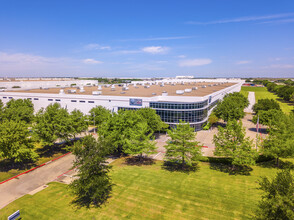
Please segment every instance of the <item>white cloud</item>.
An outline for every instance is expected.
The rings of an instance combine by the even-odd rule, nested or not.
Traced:
[[[239,65],[252,63],[252,61],[248,60],[243,60],[241,61],[237,61],[236,64]]]
[[[9,54],[4,52],[0,52],[0,63],[14,63],[27,64],[46,63],[51,63],[58,62],[65,59],[66,58],[51,58],[40,56],[28,54],[21,53],[17,53]]]
[[[88,44],[84,46],[84,49],[89,50],[109,50],[112,48],[109,46],[102,46],[98,44],[92,43],[94,44]]]
[[[168,47],[156,46],[152,46],[148,47],[145,47],[141,49],[143,52],[153,54],[162,54],[167,53],[169,49]]]
[[[137,50],[121,50],[113,52],[115,54],[133,54],[140,53],[143,51]]]
[[[242,17],[230,19],[225,19],[212,21],[206,22],[201,22],[193,21],[187,22],[187,24],[202,25],[217,24],[234,23],[244,22],[255,21],[269,20],[281,18],[290,17],[294,16],[294,13],[285,13],[283,14],[277,14],[262,16],[254,16]]]
[[[281,24],[294,23],[294,18],[291,18],[287,19],[283,19],[268,21],[260,22],[260,24]]]
[[[286,69],[290,69],[294,68],[294,65],[290,64],[274,64],[267,67],[268,68],[275,68]]]
[[[193,36],[177,36],[173,37],[158,37],[146,38],[142,38],[128,39],[124,39],[118,41],[155,41],[170,40],[174,40],[187,39],[195,37]]]
[[[156,63],[161,64],[168,63],[168,61],[162,60],[158,61],[156,61]]]
[[[206,65],[212,63],[212,60],[210,59],[191,59],[189,60],[183,60],[179,62],[179,66],[185,67],[194,66],[199,66]]]
[[[85,59],[84,58],[83,63],[88,64],[100,64],[104,62],[98,60],[92,59]]]
[[[178,58],[186,58],[186,56],[184,55],[179,55]]]

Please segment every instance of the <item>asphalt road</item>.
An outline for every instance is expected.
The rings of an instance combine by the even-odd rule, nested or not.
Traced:
[[[41,186],[56,179],[60,175],[71,169],[73,164],[74,155],[70,154],[61,158],[46,165],[26,174],[22,175],[18,178],[13,179],[7,182],[0,185],[0,209],[1,209],[13,201],[27,194]]]

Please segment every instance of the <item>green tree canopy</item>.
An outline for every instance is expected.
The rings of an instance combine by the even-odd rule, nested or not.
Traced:
[[[242,122],[240,120],[239,124],[236,120],[232,120],[227,123],[225,128],[219,126],[218,130],[218,134],[214,135],[213,141],[216,147],[214,154],[217,156],[223,156],[231,158],[233,165],[242,166],[247,166],[255,164],[255,160],[257,156],[257,152],[253,148],[252,141],[249,140],[249,138],[245,138],[245,130],[242,126]]]
[[[106,157],[109,153],[107,149],[101,142],[97,142],[92,136],[85,136],[82,141],[75,144],[72,150],[73,153],[76,157],[74,164],[78,169],[77,179],[76,179],[69,185],[75,197],[72,202],[79,207],[99,207],[106,202],[109,197],[112,190],[112,185],[111,180],[108,174],[111,167],[106,163]]]
[[[280,117],[283,117],[283,112],[281,110],[273,109],[269,109],[271,110],[263,111],[265,110],[260,110],[258,113],[258,115],[255,115],[252,120],[252,122],[256,124],[257,122],[258,117],[259,119],[259,123],[265,125],[270,126],[270,127],[275,124],[276,124]]]
[[[271,109],[281,110],[280,107],[279,103],[272,99],[260,99],[253,107],[253,109],[258,115],[259,111],[267,111]]]
[[[70,136],[71,130],[70,118],[67,109],[61,107],[58,103],[56,103],[49,105],[46,109],[42,109],[37,113],[36,118],[36,123],[34,127],[34,132],[38,138],[38,139],[42,141],[43,144],[48,145],[53,145],[55,141],[59,138],[62,140],[68,140]]]
[[[91,123],[95,122],[95,126],[99,127],[100,126],[109,119],[110,116],[111,118],[111,114],[110,110],[107,109],[102,106],[97,106],[93,108],[89,111],[90,115],[90,119],[89,117],[90,123]]]
[[[141,159],[143,155],[144,154],[150,154],[154,153],[156,148],[155,146],[155,142],[151,140],[152,135],[153,134],[149,132],[148,124],[144,121],[138,124],[133,128],[129,128],[130,130],[128,131],[130,135],[128,139],[126,139],[126,142],[123,148],[124,153],[132,155],[138,155],[138,153]]]
[[[294,219],[294,178],[291,174],[289,170],[283,170],[277,174],[273,180],[269,180],[267,177],[263,177],[259,182],[260,188],[264,193],[258,207],[255,218],[259,220],[290,220]]]
[[[195,128],[190,127],[190,124],[182,121],[180,119],[180,121],[176,128],[172,128],[171,130],[168,130],[168,134],[171,138],[167,141],[167,145],[165,147],[167,151],[166,152],[166,156],[170,161],[180,160],[183,166],[186,163],[190,165],[191,165],[193,161],[198,161],[201,155],[201,150],[199,144],[199,142],[195,141],[196,132],[195,134],[194,129]]]
[[[4,117],[9,120],[24,121],[27,123],[31,123],[34,118],[34,107],[32,101],[28,99],[11,99],[11,100],[7,102],[5,107],[4,108]]]
[[[144,118],[139,114],[135,113],[137,112],[133,110],[120,110],[116,113],[112,114],[110,118],[105,122],[107,123],[103,123],[101,127],[98,131],[99,135],[99,139],[100,138],[107,142],[109,147],[111,147],[114,151],[121,152],[122,152],[125,147],[126,143],[126,141],[131,139],[132,132],[137,130],[136,126],[142,122],[144,122]]]
[[[289,114],[291,115],[281,114],[278,120],[272,121],[271,128],[270,128],[268,137],[263,141],[262,148],[264,154],[268,156],[274,157],[277,161],[277,165],[279,166],[279,158],[282,157],[293,157],[294,155],[294,115],[293,113]]]
[[[87,117],[79,110],[76,109],[70,113],[69,117],[70,121],[70,125],[71,129],[70,130],[71,136],[75,137],[78,134],[86,130],[88,127]]]
[[[21,121],[5,120],[0,123],[0,158],[3,158],[12,160],[15,162],[23,162],[28,160],[35,161],[38,156],[34,150],[34,146],[30,137],[28,126],[25,121]]]
[[[213,125],[216,124],[219,120],[220,119],[216,116],[215,112],[213,112],[209,115],[208,122],[211,124],[209,125]]]
[[[1,99],[0,100],[0,123],[4,118],[3,117],[4,113],[3,110],[4,112],[3,107],[4,105]]]
[[[147,123],[148,125],[149,132],[152,134],[155,132],[159,131],[163,131],[167,129],[168,127],[168,125],[162,121],[159,115],[157,115],[155,110],[150,108],[142,108],[138,110],[137,113],[141,115]]]
[[[222,101],[220,101],[214,111],[216,116],[219,118],[223,119],[225,121],[236,119],[237,120],[244,117],[245,113],[244,112],[244,108],[248,106],[249,103],[247,98],[240,93],[236,93],[227,94]]]

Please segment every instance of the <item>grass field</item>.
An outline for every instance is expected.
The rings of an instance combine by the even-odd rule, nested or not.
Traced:
[[[51,147],[45,148],[40,148],[42,147],[36,144],[36,151],[39,155],[39,156],[38,160],[34,163],[22,164],[16,164],[10,163],[4,160],[0,160],[0,182],[10,178],[24,172],[29,169],[47,162],[64,154],[67,152],[64,146]]]
[[[271,98],[269,99],[274,99],[279,103],[281,108],[283,112],[288,113],[290,113],[294,108],[294,106],[287,103],[282,100],[276,95],[268,91],[266,87],[248,87],[242,86],[241,89],[241,93],[245,95],[247,98],[249,90],[250,91],[255,92],[255,97],[257,102],[260,99]]]
[[[238,175],[232,175],[212,168],[209,163],[200,163],[198,171],[192,173],[172,172],[162,169],[162,162],[157,162],[153,165],[139,166],[135,166],[125,165],[123,158],[114,162],[111,174],[114,185],[112,197],[108,201],[106,205],[101,208],[82,209],[76,210],[69,204],[72,198],[69,193],[66,185],[54,182],[47,188],[40,192],[34,195],[27,195],[15,201],[0,211],[0,219],[7,219],[8,215],[19,209],[23,219],[121,219],[249,219],[260,199],[261,191],[257,189],[259,177],[264,175],[273,177],[276,172],[275,168],[266,168],[255,166],[250,176]]]

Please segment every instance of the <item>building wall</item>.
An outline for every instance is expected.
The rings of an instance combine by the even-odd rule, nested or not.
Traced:
[[[76,109],[78,109],[87,115],[91,108],[100,105],[114,112],[117,112],[119,108],[130,109],[135,109],[145,107],[150,107],[154,108],[164,121],[171,126],[175,126],[180,120],[188,121],[196,130],[200,130],[202,124],[206,122],[215,104],[220,100],[228,93],[239,92],[243,82],[240,82],[232,86],[224,89],[203,97],[179,96],[164,96],[142,97],[111,96],[84,95],[68,94],[23,93],[9,92],[0,92],[0,99],[5,103],[12,99],[30,99],[34,105],[35,112],[39,111],[41,108],[45,108],[49,105],[55,102],[60,104],[62,108],[67,108],[70,112]],[[133,105],[130,103],[130,99],[135,99],[139,101],[139,105]]]

